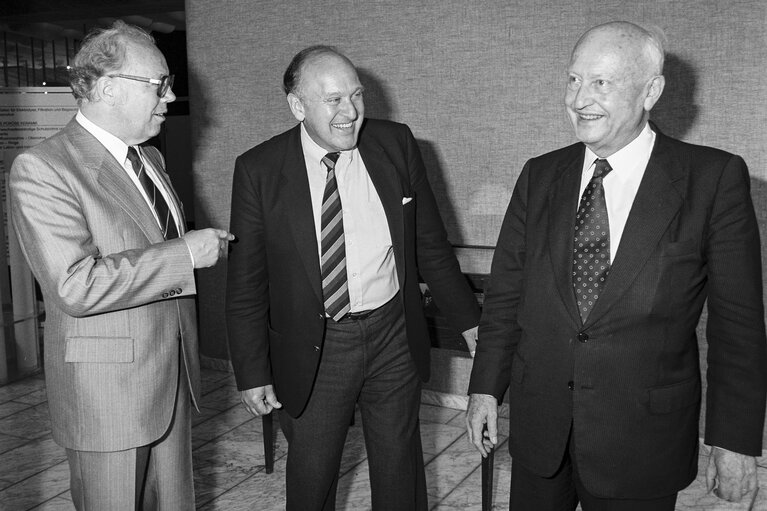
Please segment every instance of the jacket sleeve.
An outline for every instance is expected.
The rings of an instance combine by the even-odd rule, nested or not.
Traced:
[[[749,190],[749,174],[745,163],[739,156],[732,156],[722,170],[711,211],[705,248],[706,261],[708,268],[707,371],[706,443],[744,454],[760,456],[767,391],[767,346],[765,338],[760,240],[758,227]]]
[[[252,170],[241,157],[236,161],[233,179],[230,226],[230,231],[237,236],[236,245],[233,249],[228,260],[226,303],[227,330],[230,354],[238,388],[243,390],[272,384],[267,325],[269,308],[268,281],[262,203]]]
[[[492,262],[490,280],[483,304],[483,312],[479,330],[479,338],[469,385],[469,394],[476,393],[494,395],[500,402],[509,384],[512,356],[521,335],[521,330],[516,320],[524,288],[524,272],[526,249],[526,231],[527,187],[530,171],[528,162],[525,166],[515,186],[513,194],[502,224]]]
[[[85,213],[87,206],[83,198],[90,190],[79,189],[59,164],[54,164],[37,154],[25,153],[16,158],[12,168],[9,184],[12,221],[25,256],[47,299],[52,300],[68,315],[79,317],[125,309],[164,299],[196,294],[193,267],[186,243],[181,239],[105,254],[103,246],[125,245],[122,229],[112,219],[103,218],[103,225],[90,225]],[[91,195],[86,200],[107,201],[106,197]]]

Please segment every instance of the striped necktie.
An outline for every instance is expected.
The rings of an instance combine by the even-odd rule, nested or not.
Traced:
[[[174,219],[170,213],[168,206],[161,192],[160,192],[147,174],[144,164],[138,154],[137,149],[129,145],[127,158],[130,162],[156,213],[159,220],[163,236],[166,240],[177,238],[178,234]]]
[[[327,154],[322,160],[328,170],[322,204],[321,215],[321,257],[322,285],[325,309],[326,313],[335,321],[340,320],[350,309],[345,253],[345,242],[343,226],[342,207],[335,174],[335,164],[341,154],[336,152]]]
[[[576,218],[574,238],[573,268],[572,275],[574,289],[581,319],[585,322],[593,306],[597,301],[600,291],[604,287],[610,268],[610,253],[609,222],[602,180],[612,169],[606,159],[596,159],[593,175],[582,195]]]

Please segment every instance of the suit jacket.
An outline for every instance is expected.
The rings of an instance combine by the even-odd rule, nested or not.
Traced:
[[[701,389],[696,328],[704,302],[708,299],[707,339],[708,347],[706,443],[742,453],[760,456],[767,374],[759,233],[750,196],[748,168],[740,157],[715,149],[687,144],[659,134],[635,199],[606,284],[584,325],[578,315],[571,277],[573,233],[585,147],[579,143],[528,161],[517,183],[500,234],[492,266],[491,282],[484,304],[479,344],[470,382],[470,393],[494,394],[499,400],[509,386],[510,420],[510,448],[513,459],[543,476],[552,475],[561,463],[572,424],[575,458],[584,486],[597,496],[615,498],[651,498],[672,494],[692,482],[697,470],[698,425]]]
[[[188,378],[194,399],[199,399],[199,369],[194,295],[196,291],[190,253],[182,238],[165,242],[153,214],[124,169],[98,140],[73,119],[62,131],[17,157],[11,169],[10,192],[12,218],[23,252],[41,288],[46,308],[44,356],[48,398],[54,440],[66,448],[91,451],[115,451],[146,445],[163,436],[171,421],[179,377]],[[160,152],[148,146],[142,150],[171,191]],[[183,358],[186,371],[179,372],[179,360]]]
[[[279,399],[290,416],[299,416],[308,401],[321,355],[326,321],[322,296],[320,268],[308,179],[300,137],[300,125],[257,146],[237,158],[234,174],[230,230],[239,238],[228,259],[227,317],[229,345],[238,388],[245,389],[274,384]],[[391,234],[410,351],[421,378],[428,379],[430,342],[423,313],[418,274],[428,283],[437,303],[459,332],[477,325],[479,315],[477,304],[459,267],[447,238],[415,139],[407,126],[387,121],[366,120],[359,136],[359,152],[383,205]],[[413,199],[403,204],[406,197]]]

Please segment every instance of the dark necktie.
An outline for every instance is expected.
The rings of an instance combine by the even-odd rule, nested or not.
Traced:
[[[575,229],[572,279],[579,311],[581,318],[585,322],[605,283],[610,269],[610,253],[609,224],[602,179],[612,170],[606,159],[597,159],[593,175],[582,195],[576,217]]]
[[[340,320],[350,309],[345,254],[345,242],[343,226],[342,207],[335,174],[335,165],[341,153],[329,153],[321,160],[328,168],[321,212],[321,263],[323,296],[326,313],[335,321]]]
[[[127,155],[127,159],[131,162],[132,167],[145,191],[159,219],[163,236],[166,240],[170,239],[177,238],[178,234],[174,219],[170,213],[168,206],[162,194],[157,188],[148,175],[142,161],[134,147],[129,146]]]

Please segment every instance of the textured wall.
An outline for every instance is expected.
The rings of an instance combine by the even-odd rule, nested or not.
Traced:
[[[652,117],[665,133],[693,142],[716,146],[743,155],[751,169],[753,190],[763,235],[767,238],[767,108],[766,51],[767,9],[764,0],[639,0],[633,1],[501,0],[466,2],[462,0],[378,0],[228,1],[186,0],[197,224],[228,226],[231,176],[236,155],[295,124],[280,88],[282,74],[291,57],[304,46],[321,43],[339,46],[357,65],[366,91],[367,115],[407,122],[418,138],[453,244],[493,245],[513,186],[525,159],[575,141],[562,107],[566,63],[573,43],[586,28],[618,18],[661,27],[668,36],[667,88]],[[225,358],[223,319],[224,268],[201,272],[202,353]],[[490,250],[460,250],[464,271],[488,272]]]

